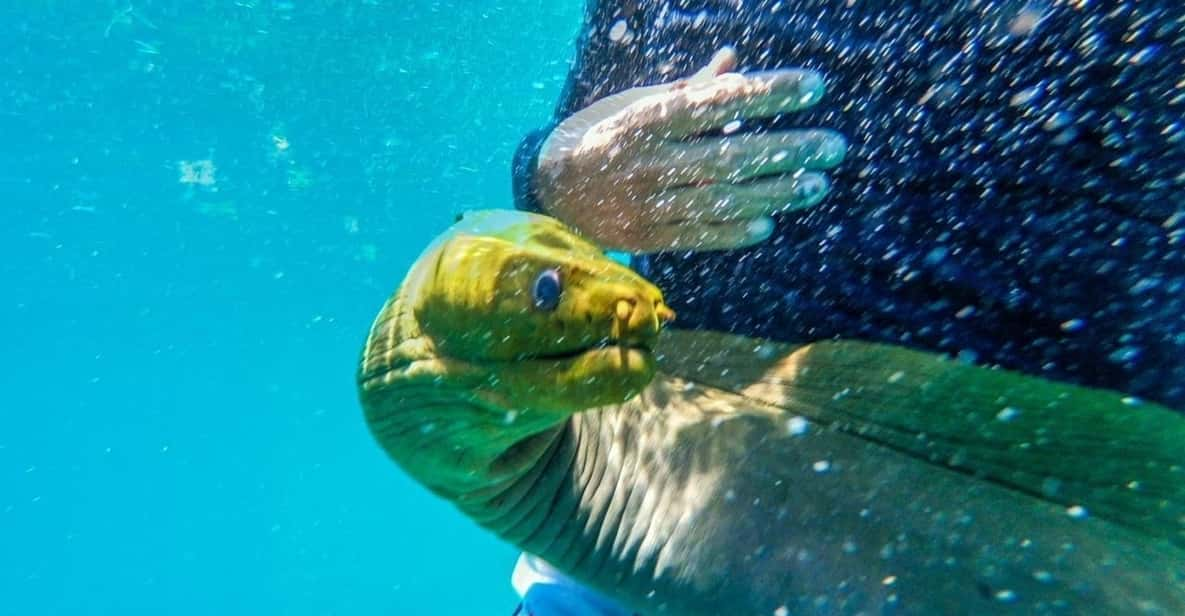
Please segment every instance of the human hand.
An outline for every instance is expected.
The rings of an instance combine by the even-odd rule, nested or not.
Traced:
[[[814,71],[793,69],[746,74],[734,73],[738,56],[730,47],[717,52],[708,65],[689,78],[666,84],[634,88],[598,101],[563,121],[549,136],[541,149],[534,185],[544,211],[570,225],[605,248],[640,253],[674,249],[713,250],[742,247],[764,241],[773,230],[772,213],[811,207],[822,200],[830,186],[824,171],[841,163],[846,151],[846,140],[833,130],[811,129],[735,134],[744,121],[800,110],[818,102],[825,89],[821,76]]]

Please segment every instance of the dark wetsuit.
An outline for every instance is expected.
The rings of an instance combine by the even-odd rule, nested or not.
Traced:
[[[1127,2],[854,0],[619,0],[592,2],[573,73],[558,108],[559,120],[607,94],[689,75],[725,43],[738,49],[742,71],[800,66],[818,69],[828,78],[829,93],[816,108],[775,120],[772,127],[830,127],[850,139],[849,157],[832,175],[833,190],[821,206],[779,217],[772,239],[751,249],[700,254],[672,253],[641,259],[638,266],[661,287],[679,314],[679,324],[793,341],[859,338],[954,354],[974,361],[1066,381],[1118,390],[1185,409],[1185,4],[1178,0]],[[546,129],[524,141],[516,158],[516,197],[521,207],[533,207],[529,168]]]

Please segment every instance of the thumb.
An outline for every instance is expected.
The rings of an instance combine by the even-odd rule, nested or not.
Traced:
[[[702,68],[690,77],[689,81],[704,81],[732,71],[737,67],[738,59],[736,50],[730,46],[725,46],[714,53],[707,65]]]

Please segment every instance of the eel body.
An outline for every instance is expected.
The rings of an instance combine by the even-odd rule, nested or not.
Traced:
[[[656,288],[548,218],[524,213],[473,213],[427,250],[380,314],[368,338],[358,379],[362,405],[377,442],[412,476],[502,538],[642,614],[1185,614],[1185,420],[1175,412],[1111,392],[1071,386],[900,348],[855,341],[827,341],[798,345],[662,326],[673,317]],[[554,273],[563,284],[556,305],[539,301],[540,279]]]

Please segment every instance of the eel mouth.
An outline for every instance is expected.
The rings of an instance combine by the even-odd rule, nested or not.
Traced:
[[[594,343],[575,348],[549,352],[530,352],[520,355],[519,360],[556,361],[568,361],[599,354],[609,358],[611,353],[622,363],[632,355],[644,360],[650,358],[662,329],[675,319],[675,312],[659,300],[644,304],[636,299],[623,298],[616,301],[612,315],[612,324],[607,334]]]
[[[624,354],[632,351],[648,356],[653,353],[653,343],[639,340],[629,340],[623,341],[610,338],[606,338],[593,345],[568,350],[549,353],[534,353],[521,355],[520,359],[530,361],[561,361],[572,360],[596,352],[617,350]]]
[[[650,359],[661,330],[675,318],[675,313],[659,299],[639,309],[640,302],[635,299],[619,299],[614,305],[611,325],[608,332],[596,342],[573,348],[547,352],[531,351],[523,353],[516,358],[520,361],[568,361],[599,354],[609,358],[613,352],[617,359],[624,362],[629,356],[636,356],[642,359]]]

